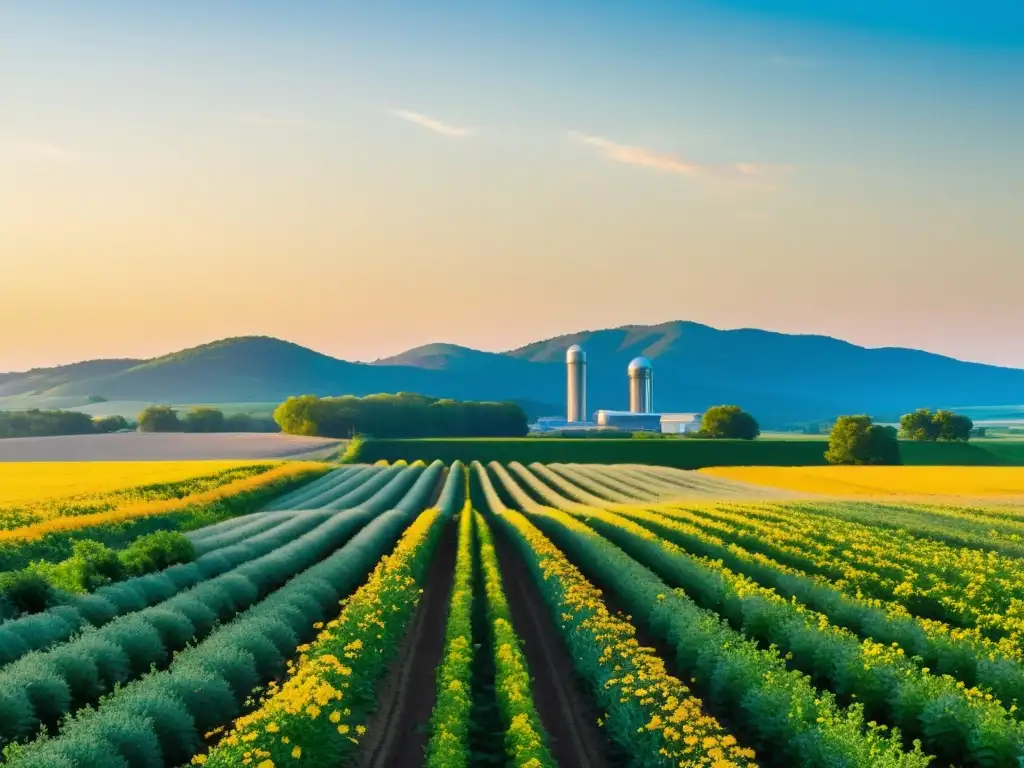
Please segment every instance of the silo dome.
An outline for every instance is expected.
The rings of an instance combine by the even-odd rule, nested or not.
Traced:
[[[651,370],[653,367],[651,362],[645,357],[640,356],[630,362],[628,369],[629,371],[640,370]]]
[[[572,345],[567,349],[566,356],[566,363],[586,362],[586,355],[581,346],[579,345]]]

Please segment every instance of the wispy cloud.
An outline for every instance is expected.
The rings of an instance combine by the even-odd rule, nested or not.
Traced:
[[[392,115],[401,119],[415,124],[432,131],[446,136],[460,138],[476,135],[476,130],[472,128],[452,125],[440,121],[420,113],[398,109],[390,111]]]
[[[312,121],[304,118],[272,116],[261,114],[244,114],[239,117],[240,122],[248,125],[274,127],[306,127],[312,125]]]
[[[24,141],[13,144],[15,151],[21,154],[50,158],[64,158],[68,157],[70,153],[63,148],[47,142],[37,141]]]
[[[671,154],[661,153],[647,148],[624,145],[605,138],[589,135],[576,131],[570,131],[568,135],[573,141],[597,150],[608,160],[701,179],[738,182],[773,179],[792,170],[792,166],[749,162],[736,162],[724,164],[713,164],[688,161]]]

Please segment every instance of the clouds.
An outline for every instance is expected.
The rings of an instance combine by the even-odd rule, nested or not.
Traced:
[[[792,170],[791,166],[748,162],[735,162],[723,164],[711,164],[685,160],[674,155],[658,152],[647,148],[624,145],[608,139],[571,130],[567,136],[576,143],[595,149],[607,160],[705,180],[729,182],[750,182],[760,180],[771,180]]]
[[[446,123],[417,112],[396,109],[389,112],[393,116],[442,135],[454,138],[464,138],[476,135],[477,131],[473,128],[458,126]]]

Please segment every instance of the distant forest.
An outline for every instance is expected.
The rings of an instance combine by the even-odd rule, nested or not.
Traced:
[[[527,415],[520,405],[513,403],[459,401],[435,398],[409,393],[371,395],[363,397],[349,396],[322,398],[310,395],[290,398],[275,410],[274,418],[284,432],[299,435],[341,438],[363,435],[381,438],[459,437],[519,437],[528,434]]]
[[[87,414],[69,411],[35,409],[24,411],[0,411],[0,438],[21,437],[32,437],[85,434],[112,432],[129,426],[127,420],[118,416],[94,419]]]

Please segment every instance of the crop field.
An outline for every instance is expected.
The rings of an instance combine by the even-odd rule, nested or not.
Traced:
[[[1024,500],[1024,468],[1010,467],[953,467],[941,466],[918,467],[867,466],[851,467],[835,466],[831,467],[718,467],[702,469],[700,475],[782,489],[796,493],[808,493],[838,496],[922,496],[983,497],[995,500]]]
[[[0,565],[0,739],[4,764],[16,768],[126,768],[336,766],[419,768],[729,766],[899,768],[933,766],[1020,768],[1024,762],[1024,519],[1010,506],[912,501],[897,494],[926,480],[865,475],[871,495],[839,500],[826,480],[823,494],[749,475],[724,476],[651,465],[434,461],[344,465],[282,464],[176,500],[188,510],[141,516],[146,520],[182,517],[173,527],[78,539],[67,560]],[[973,489],[1016,488],[964,475],[954,480]]]
[[[0,439],[0,467],[5,462],[122,462],[137,461],[176,462],[200,460],[257,460],[323,458],[339,449],[343,442],[329,438],[309,437],[272,433],[129,433],[7,438]]]

